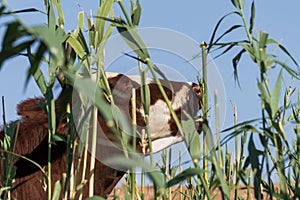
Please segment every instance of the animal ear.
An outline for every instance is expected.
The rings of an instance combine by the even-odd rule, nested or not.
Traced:
[[[193,89],[193,90],[195,93],[198,99],[199,104],[197,105],[199,105],[199,109],[201,109],[202,102],[202,98],[201,89],[199,85],[195,83],[191,83],[191,85]]]
[[[71,106],[72,101],[73,89],[73,87],[69,85],[64,85],[64,86],[61,92],[56,101],[56,112],[57,122],[61,122],[62,121],[64,117],[66,112],[67,105],[69,102]]]
[[[26,115],[30,114],[34,112],[38,112],[42,110],[42,108],[38,103],[38,101],[45,102],[45,99],[41,98],[38,98],[34,99],[27,99],[18,104],[17,109],[17,113],[22,117],[26,118]]]
[[[18,104],[17,109],[17,113],[21,116],[19,130],[17,134],[17,142],[16,146],[15,153],[23,155],[30,153],[34,150],[47,135],[48,120],[46,114],[41,106],[38,102],[45,102],[44,98],[37,98],[35,99],[28,99]]]
[[[125,104],[127,105],[130,101],[131,96],[132,92],[132,89],[135,88],[135,89],[139,87],[139,84],[135,81],[129,77],[126,76],[122,74],[120,74],[118,75],[113,77],[109,77],[108,79],[109,85],[110,85],[113,97],[116,104]]]

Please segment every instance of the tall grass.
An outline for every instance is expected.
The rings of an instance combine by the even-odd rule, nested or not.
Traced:
[[[282,90],[282,79],[284,72],[298,81],[300,77],[298,64],[285,47],[270,37],[268,33],[262,31],[258,34],[254,32],[255,22],[255,2],[252,1],[249,20],[245,14],[244,0],[231,0],[235,10],[224,16],[218,21],[208,44],[201,44],[203,68],[203,76],[200,80],[202,95],[203,141],[197,136],[195,128],[187,125],[192,119],[187,124],[180,122],[158,78],[162,73],[151,59],[148,49],[136,29],[140,21],[141,7],[138,1],[131,1],[130,14],[121,0],[116,2],[124,17],[115,18],[113,8],[114,0],[101,1],[95,18],[87,16],[87,40],[84,34],[84,12],[78,12],[78,25],[74,31],[66,32],[64,28],[64,14],[59,1],[44,1],[48,19],[47,25],[29,27],[16,17],[14,21],[7,24],[7,28],[0,54],[0,68],[7,59],[20,54],[28,57],[30,65],[27,78],[33,77],[46,100],[43,106],[48,116],[48,162],[46,175],[48,199],[58,199],[60,195],[67,199],[74,199],[77,192],[82,200],[82,189],[85,184],[89,184],[89,197],[94,195],[94,179],[95,157],[91,156],[89,173],[89,180],[85,180],[85,173],[88,161],[87,153],[88,145],[91,144],[91,155],[96,154],[97,112],[103,114],[106,121],[115,120],[111,113],[107,111],[108,105],[102,98],[94,104],[87,118],[92,120],[92,138],[86,136],[85,140],[76,141],[72,127],[73,122],[69,98],[65,105],[68,115],[67,154],[68,164],[63,186],[60,180],[51,189],[51,153],[52,143],[61,139],[55,135],[57,116],[55,112],[54,86],[57,79],[62,85],[74,83],[79,71],[89,77],[96,72],[96,92],[104,91],[110,102],[111,106],[115,106],[111,91],[104,71],[104,50],[106,42],[115,28],[136,54],[130,57],[135,59],[140,67],[142,105],[145,111],[146,127],[142,135],[141,146],[145,149],[148,143],[150,151],[150,162],[146,162],[142,157],[136,155],[135,136],[133,147],[119,127],[111,127],[120,140],[125,156],[113,158],[112,163],[123,165],[129,169],[127,183],[128,190],[124,192],[125,199],[145,199],[145,173],[153,183],[155,199],[172,199],[175,195],[182,199],[214,199],[217,191],[221,192],[222,199],[232,199],[231,191],[234,191],[234,199],[240,199],[241,185],[245,185],[247,192],[247,199],[251,199],[251,193],[254,193],[256,199],[262,199],[262,194],[279,199],[299,199],[300,177],[300,90],[297,85]],[[216,90],[215,97],[216,119],[209,119],[209,111],[206,59],[207,53],[217,54],[216,57],[224,55],[233,49],[238,49],[238,53],[232,58],[234,77],[238,81],[238,67],[242,56],[248,56],[257,67],[260,75],[257,82],[257,90],[260,97],[261,115],[256,119],[243,122],[238,122],[236,106],[233,112],[235,117],[233,126],[224,130],[219,130],[218,109],[218,96]],[[182,156],[179,151],[179,166],[172,166],[171,151],[166,150],[162,152],[162,165],[156,165],[153,159],[149,123],[150,91],[145,82],[148,70],[152,74],[179,130],[183,134],[194,166],[183,170]],[[1,179],[3,186],[0,191],[8,199],[15,170],[13,165],[14,151],[18,130],[18,123],[5,126],[5,137],[1,144],[1,156],[4,169]],[[83,90],[93,84],[79,80],[79,84],[74,86],[83,97],[82,102],[92,101],[94,96]],[[219,27],[232,14],[241,20],[241,24],[234,24],[218,37]],[[227,42],[223,41],[226,36],[242,29],[246,36],[243,40]],[[292,67],[281,61],[275,53],[269,51],[270,47],[277,47],[291,62]],[[276,68],[281,68],[274,86],[270,86],[269,74]],[[136,135],[136,119],[134,114],[136,108],[132,106],[132,136]],[[135,178],[136,167],[140,167],[143,173],[141,183]],[[235,153],[234,159],[228,147],[228,142],[234,139]],[[217,136],[216,142],[210,127],[211,124],[215,124]],[[78,177],[80,162],[83,162],[83,177]],[[278,176],[279,189],[274,185],[273,174]],[[44,74],[40,66],[48,65],[48,74]],[[66,51],[64,47],[65,42],[72,47],[71,52]],[[294,130],[287,130],[289,122],[294,123]],[[201,141],[204,147],[204,157],[200,155]],[[7,5],[3,4],[0,9],[9,11]],[[30,51],[34,43],[37,47],[34,53]],[[297,96],[297,102],[292,102],[292,95]],[[179,192],[174,192],[174,187],[179,187]],[[115,193],[112,198],[119,199]],[[81,129],[89,130],[89,126]],[[74,159],[78,159],[76,167]],[[131,104],[135,105],[134,97]],[[256,136],[261,145],[257,144]],[[89,110],[88,102],[85,108]],[[267,173],[267,179],[262,175]],[[141,192],[137,189],[141,185]],[[23,10],[26,12],[35,10]]]

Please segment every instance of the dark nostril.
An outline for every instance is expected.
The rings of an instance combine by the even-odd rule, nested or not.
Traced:
[[[195,124],[198,132],[200,134],[202,132],[202,128],[203,120],[202,118],[199,118],[195,120]]]

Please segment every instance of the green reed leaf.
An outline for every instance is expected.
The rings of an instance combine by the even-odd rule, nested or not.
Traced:
[[[209,44],[207,48],[207,53],[210,53],[211,48],[215,45],[216,42],[214,40],[215,37],[218,29],[219,29],[220,26],[223,21],[224,20],[231,15],[235,14],[240,15],[238,12],[231,12],[227,14],[222,17],[221,18],[217,23],[213,31]],[[218,37],[221,39],[223,38]]]
[[[250,23],[249,32],[252,33],[254,27],[255,17],[255,13],[256,13],[255,9],[255,5],[254,0],[253,1],[251,5],[251,12]]]
[[[9,59],[20,54],[24,49],[26,49],[31,46],[34,42],[35,41],[31,38],[29,39],[26,37],[28,34],[25,29],[24,26],[19,23],[19,22],[16,21],[8,24],[7,25],[6,31],[3,38],[2,43],[0,54],[0,70],[2,67],[4,62]],[[24,38],[23,41],[19,39]]]
[[[42,42],[38,48],[37,52],[34,56],[31,52],[29,47],[27,53],[30,64],[30,69],[29,69],[27,74],[27,78],[24,85],[24,88],[26,88],[29,82],[30,76],[33,76],[40,90],[45,97],[47,90],[47,86],[45,77],[40,67],[39,66],[40,61],[43,59],[43,56],[46,51],[46,47]]]
[[[189,168],[185,170],[184,171],[177,175],[172,179],[166,183],[166,188],[172,187],[173,186],[179,184],[179,183],[189,179],[189,178],[199,175],[201,176],[204,172],[205,171],[199,168]]]
[[[61,29],[62,28],[64,27],[64,14],[61,6],[60,1],[55,0],[51,0],[51,1],[54,5],[56,8],[58,15],[58,23]]]
[[[279,105],[280,107],[279,103],[281,91],[282,77],[282,70],[281,70],[278,76],[274,89],[273,89],[270,101],[271,101],[270,104],[271,102],[272,118],[274,118],[275,117],[278,110],[279,110]]]
[[[61,183],[59,179],[54,185],[53,195],[52,196],[52,200],[59,200],[61,189]]]
[[[47,47],[52,57],[54,58],[57,65],[63,65],[64,61],[64,50],[62,46],[62,43],[66,41],[68,37],[68,35],[62,34],[60,32],[56,32],[50,29],[49,27],[41,25],[37,25],[39,26],[28,27],[27,29],[29,33],[33,35],[36,39],[39,39],[43,41]]]
[[[138,26],[138,25],[140,21],[141,13],[142,9],[140,4],[139,1],[139,0],[136,1],[135,7],[134,9],[134,4],[132,0],[131,1],[131,19],[132,23],[134,26]]]
[[[189,119],[185,120],[182,120],[182,123],[181,121],[184,137],[192,159],[194,161],[200,160],[202,153],[202,151],[203,147],[201,147],[200,142],[199,134],[196,129],[194,120],[189,114],[184,111],[185,116]]]
[[[134,167],[140,167],[145,170],[145,171],[149,176],[149,178],[153,181],[156,188],[164,188],[164,183],[163,176],[160,171],[160,169],[155,166],[153,166],[145,161],[143,157],[137,155],[133,155],[129,158],[124,158],[124,156],[119,156],[115,155],[117,156],[113,156],[105,161],[105,163],[111,166],[115,166],[124,167],[124,169],[130,169]]]
[[[101,42],[104,35],[104,32],[106,20],[102,19],[105,18],[107,18],[110,11],[111,11],[114,0],[106,0],[102,2],[100,7],[98,9],[96,21],[96,25],[95,30],[98,31],[99,35],[98,42]],[[98,44],[98,43],[94,45],[97,46]]]
[[[72,47],[73,49],[76,53],[80,59],[83,59],[84,55],[85,57],[85,52],[84,48],[80,42],[78,40],[71,37],[69,37],[67,41]]]
[[[94,197],[89,197],[84,200],[104,200],[106,199],[99,196],[92,196]]]
[[[147,71],[142,71],[141,74],[141,85],[140,89],[141,95],[141,99],[143,106],[145,114],[145,115],[149,115],[150,101],[150,94],[151,96],[149,86],[150,85],[146,84],[147,75]]]

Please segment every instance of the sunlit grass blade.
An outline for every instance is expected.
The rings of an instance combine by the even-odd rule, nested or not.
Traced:
[[[144,64],[145,63],[147,58],[148,60],[150,57],[146,46],[138,34],[136,29],[134,29],[127,25],[123,25],[119,26],[117,24],[117,28],[119,32],[122,36],[125,41],[138,56],[139,58],[143,60]]]
[[[99,34],[99,38],[98,41],[101,42],[103,41],[104,31],[106,20],[102,18],[107,18],[108,15],[112,8],[112,6],[114,2],[114,0],[105,0],[105,1],[101,3],[100,7],[98,9],[96,21],[96,27],[95,25],[96,32],[97,30]],[[96,46],[98,45],[97,43]]]
[[[140,0],[136,0],[136,3],[134,4],[133,0],[131,0],[131,19],[132,23],[134,26],[138,26],[140,20],[141,14],[142,9],[140,4],[139,1]]]
[[[61,189],[61,183],[59,179],[54,185],[53,196],[52,195],[52,200],[58,200],[60,195]]]
[[[73,49],[76,53],[79,58],[79,59],[83,59],[84,55],[85,57],[85,52],[84,48],[80,42],[78,40],[71,37],[70,36],[67,40],[67,42],[71,45]]]
[[[56,8],[58,16],[58,19],[57,20],[60,28],[64,28],[64,23],[65,23],[63,10],[61,5],[60,1],[55,0],[51,0],[51,4],[52,2]]]

